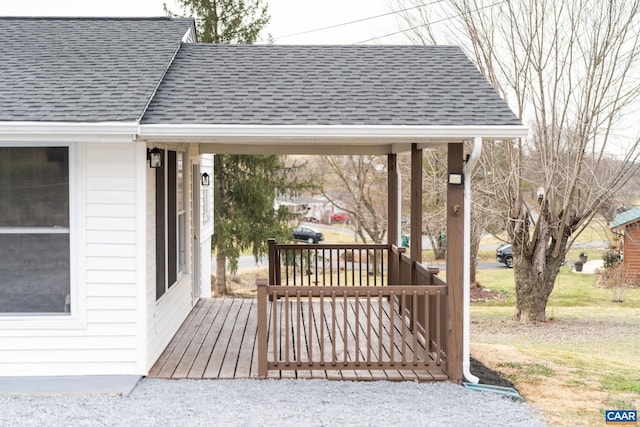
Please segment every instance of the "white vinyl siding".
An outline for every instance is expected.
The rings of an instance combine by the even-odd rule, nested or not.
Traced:
[[[40,319],[13,321],[0,321],[0,376],[145,374],[139,360],[140,348],[145,343],[138,335],[138,301],[137,284],[141,275],[137,273],[139,233],[145,232],[136,228],[137,216],[142,214],[144,208],[138,201],[146,197],[136,191],[137,173],[136,162],[145,161],[136,154],[135,143],[77,144],[74,150],[77,154],[70,159],[71,194],[75,195],[70,208],[78,220],[72,222],[73,248],[72,293],[78,304],[72,305],[71,319],[63,323],[52,320],[45,322]]]
[[[147,237],[146,264],[147,280],[146,305],[147,359],[147,369],[151,367],[160,355],[192,308],[193,304],[191,277],[190,273],[191,259],[188,249],[190,243],[188,236],[184,236],[186,253],[185,258],[187,264],[184,272],[178,274],[177,282],[168,288],[164,294],[157,300],[156,295],[156,269],[155,265],[156,255],[156,187],[156,170],[146,167],[146,174],[146,233]],[[184,150],[182,146],[157,147],[165,150],[165,161],[167,160],[166,150],[185,151],[184,159],[185,193],[185,230],[191,230],[190,212],[190,194],[189,190],[191,181],[190,162],[193,157],[191,153]]]

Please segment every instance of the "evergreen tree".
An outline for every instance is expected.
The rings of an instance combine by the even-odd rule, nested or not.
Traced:
[[[267,252],[267,238],[288,239],[288,221],[293,217],[285,208],[275,209],[276,194],[296,193],[303,185],[296,178],[297,165],[289,167],[279,155],[214,155],[214,231],[212,246],[216,253],[217,266],[215,291],[217,295],[228,294],[226,279],[226,263],[228,259],[231,272],[237,271],[239,254],[250,248],[256,259]],[[260,0],[177,0],[184,14],[195,17],[199,42],[212,43],[253,43],[270,19],[267,8]],[[171,16],[179,16],[168,10],[165,3],[165,11]]]
[[[268,12],[268,6],[260,0],[176,0],[186,16],[191,16],[195,18],[199,41],[205,43],[230,43],[249,44],[254,43],[262,30],[270,22],[270,16]],[[180,16],[169,10],[164,3],[164,8],[169,16]]]

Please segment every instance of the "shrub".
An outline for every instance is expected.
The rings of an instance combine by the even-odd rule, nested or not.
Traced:
[[[622,302],[622,296],[626,288],[632,286],[633,280],[625,271],[623,263],[618,259],[609,264],[600,275],[599,282],[602,287],[609,290],[612,296],[612,302]],[[606,259],[605,261],[605,267],[606,265]]]
[[[603,254],[604,268],[608,269],[621,262],[621,257],[619,253],[617,251],[613,250],[608,250]]]

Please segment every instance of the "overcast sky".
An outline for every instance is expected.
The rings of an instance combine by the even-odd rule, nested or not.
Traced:
[[[267,0],[272,18],[267,30],[277,44],[351,44],[368,40],[372,38],[395,32],[398,28],[395,17],[391,15],[326,30],[288,37],[284,36],[389,13],[394,0]],[[0,0],[0,16],[163,16],[163,0]],[[405,38],[396,36],[374,40],[367,43],[407,43]],[[167,5],[174,10],[178,10],[174,0],[166,0]]]

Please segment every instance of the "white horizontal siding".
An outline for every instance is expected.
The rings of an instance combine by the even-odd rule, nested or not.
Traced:
[[[165,348],[192,308],[193,304],[193,285],[189,274],[183,275],[160,299],[156,301],[155,243],[155,171],[148,168],[146,176],[146,226],[147,240],[146,259],[147,271],[146,301],[147,368],[151,367]],[[187,200],[187,220],[186,229],[191,231],[191,189],[192,169],[191,165],[197,157],[197,150],[193,147],[189,150],[184,146],[166,146],[161,148],[185,151],[186,155],[184,168],[187,179],[185,184]],[[192,271],[192,257],[188,255],[187,273]],[[190,248],[191,243],[188,238],[186,247]]]
[[[111,284],[108,286],[104,286],[104,284],[98,284],[92,283],[87,285],[86,290],[87,297],[115,297],[119,296],[124,297],[135,298],[137,294],[137,290],[129,284]]]
[[[87,218],[112,217],[110,218],[135,218],[137,213],[135,205],[107,205],[100,203],[95,204],[89,204],[86,206]]]
[[[73,285],[81,299],[71,310],[81,320],[71,328],[61,321],[67,316],[53,316],[46,328],[2,329],[2,319],[0,319],[0,376],[31,375],[79,375],[144,374],[140,367],[145,365],[138,360],[143,341],[139,336],[137,310],[138,295],[137,290],[138,235],[145,230],[137,230],[136,219],[145,208],[136,201],[145,197],[138,193],[136,185],[139,179],[145,178],[136,176],[136,144],[96,144],[82,144],[81,154],[72,165],[71,173],[75,174],[78,187],[70,190],[79,194],[77,206],[70,206],[74,211],[82,214],[78,222],[82,228],[75,233],[82,244],[77,250],[78,280]]]
[[[94,244],[86,244],[86,252],[87,256],[92,257],[135,257],[136,253],[136,244],[110,244],[96,243]]]
[[[120,257],[115,257],[109,256],[101,257],[91,256],[93,257],[87,257],[86,265],[87,263],[87,269],[92,270],[107,270],[111,268],[116,264],[120,271],[135,271],[136,269],[135,259],[128,257],[124,256]]]

